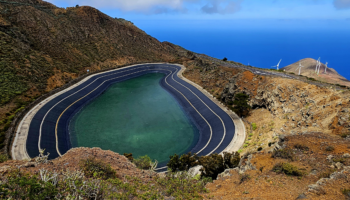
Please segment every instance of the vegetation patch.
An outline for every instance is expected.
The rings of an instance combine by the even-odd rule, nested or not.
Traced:
[[[5,154],[0,154],[0,163],[6,162],[8,160],[8,156]]]
[[[235,100],[231,103],[235,106],[233,107],[229,105],[228,107],[234,111],[235,113],[241,117],[244,117],[249,115],[251,108],[252,107],[248,104],[249,98],[249,96],[243,93],[239,93],[235,95],[234,99]]]
[[[244,174],[240,176],[240,184],[241,184],[246,181],[250,180],[251,178],[248,174]]]
[[[298,169],[299,168],[289,163],[279,163],[275,165],[272,170],[277,173],[283,173],[287,175],[299,176],[303,176],[304,173]]]
[[[298,149],[302,151],[309,151],[309,147],[305,145],[300,144],[296,144],[295,143],[294,148]]]
[[[224,152],[222,156],[218,154],[212,154],[208,156],[202,156],[200,157],[195,154],[188,153],[183,155],[179,157],[178,155],[170,156],[170,160],[167,165],[171,172],[182,171],[186,171],[195,166],[200,165],[204,166],[200,170],[202,173],[202,177],[209,178],[213,180],[217,178],[218,174],[222,173],[226,169],[230,168],[234,168],[238,166],[240,161],[240,154],[237,152],[232,153]]]
[[[329,152],[335,151],[333,150],[336,149],[332,146],[328,146],[324,149]]]
[[[149,170],[154,166],[157,161],[153,162],[152,162],[151,158],[147,155],[143,156],[138,157],[140,158],[133,159],[133,163],[137,166],[137,168],[145,170]]]
[[[288,148],[276,150],[272,153],[272,157],[275,158],[280,158],[287,159],[292,161],[294,160],[294,156],[293,151],[294,150]]]
[[[112,178],[116,178],[116,171],[113,169],[112,169],[110,165],[103,162],[93,157],[89,157],[89,158],[81,160],[79,164],[81,169],[84,173],[86,177],[91,178],[99,178],[105,180]]]
[[[346,197],[350,197],[350,189],[342,189],[341,191]]]

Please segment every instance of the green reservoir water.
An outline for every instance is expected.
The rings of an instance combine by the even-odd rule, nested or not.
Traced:
[[[72,144],[73,147],[99,147],[105,150],[111,150],[120,154],[127,153],[133,153],[134,157],[148,155],[153,159],[157,159],[159,163],[168,161],[170,155],[177,154],[183,154],[186,150],[190,150],[198,141],[198,130],[186,115],[176,100],[165,90],[158,84],[165,74],[151,73],[132,79],[111,85],[106,91],[87,105],[73,117],[69,126]]]

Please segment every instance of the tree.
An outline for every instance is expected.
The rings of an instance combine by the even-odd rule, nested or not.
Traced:
[[[174,156],[170,156],[170,160],[167,166],[172,172],[179,171],[188,171],[190,168],[195,166],[198,165],[198,157],[196,154],[192,154],[190,151],[189,153],[181,155],[181,157],[179,157],[176,153]]]
[[[199,163],[204,167],[199,170],[202,172],[202,176],[212,178],[212,180],[215,180],[217,178],[218,174],[222,173],[225,169],[224,161],[222,156],[220,155],[215,153],[208,156],[203,156],[199,158]]]
[[[241,117],[249,115],[250,109],[251,111],[251,106],[248,104],[249,96],[243,93],[239,93],[237,94],[236,94],[234,99],[233,104],[234,105],[233,110],[235,113]]]
[[[224,158],[224,162],[225,168],[235,168],[239,165],[240,159],[240,153],[236,152],[231,153],[225,152],[223,154]]]
[[[224,56],[223,61],[227,62],[225,61],[229,60],[225,57]]]

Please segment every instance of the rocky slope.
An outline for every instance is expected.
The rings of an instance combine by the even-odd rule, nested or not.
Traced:
[[[253,109],[250,115],[244,119],[247,130],[247,136],[245,144],[240,151],[244,156],[245,160],[237,169],[225,171],[218,180],[206,187],[212,192],[204,197],[207,199],[295,199],[299,198],[322,199],[346,199],[350,185],[349,179],[350,127],[350,90],[338,90],[326,87],[322,87],[298,80],[281,78],[276,76],[263,76],[254,74],[250,71],[240,68],[233,68],[223,67],[212,62],[195,59],[186,63],[187,69],[184,76],[202,86],[209,92],[224,103],[229,108],[236,93],[244,93],[250,96],[249,103]],[[274,171],[274,167],[280,163],[288,163],[300,171],[301,176],[288,176]],[[273,157],[275,150],[283,151],[282,156]]]
[[[297,74],[298,74],[298,72],[299,62],[304,66],[301,70],[301,75],[311,78],[313,78],[320,81],[329,83],[333,84],[337,84],[341,85],[350,86],[350,81],[345,78],[339,74],[338,75],[337,71],[332,68],[327,68],[327,71],[325,71],[326,65],[322,63],[321,62],[320,70],[318,76],[315,72],[317,61],[311,58],[305,58],[297,62],[282,68],[282,70],[284,70],[287,72],[291,72]]]
[[[183,49],[175,45],[165,42],[160,42],[135,26],[130,22],[123,19],[109,17],[94,8],[86,6],[81,7],[59,8],[42,0],[0,0],[0,109],[0,150],[3,145],[5,132],[9,127],[15,115],[29,103],[41,95],[63,85],[85,73],[88,68],[92,72],[133,63],[171,61],[182,58],[181,52]]]

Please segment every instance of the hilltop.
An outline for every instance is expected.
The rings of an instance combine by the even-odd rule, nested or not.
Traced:
[[[345,78],[339,74],[338,73],[335,69],[331,68],[328,67],[326,73],[325,71],[326,65],[322,63],[321,62],[320,72],[318,76],[315,72],[317,61],[314,59],[310,58],[306,58],[297,62],[282,68],[282,70],[284,70],[287,72],[291,72],[296,74],[300,71],[297,70],[299,66],[299,62],[304,66],[301,70],[301,75],[311,78],[313,78],[320,81],[329,83],[334,84],[344,85],[350,87],[350,81]]]

